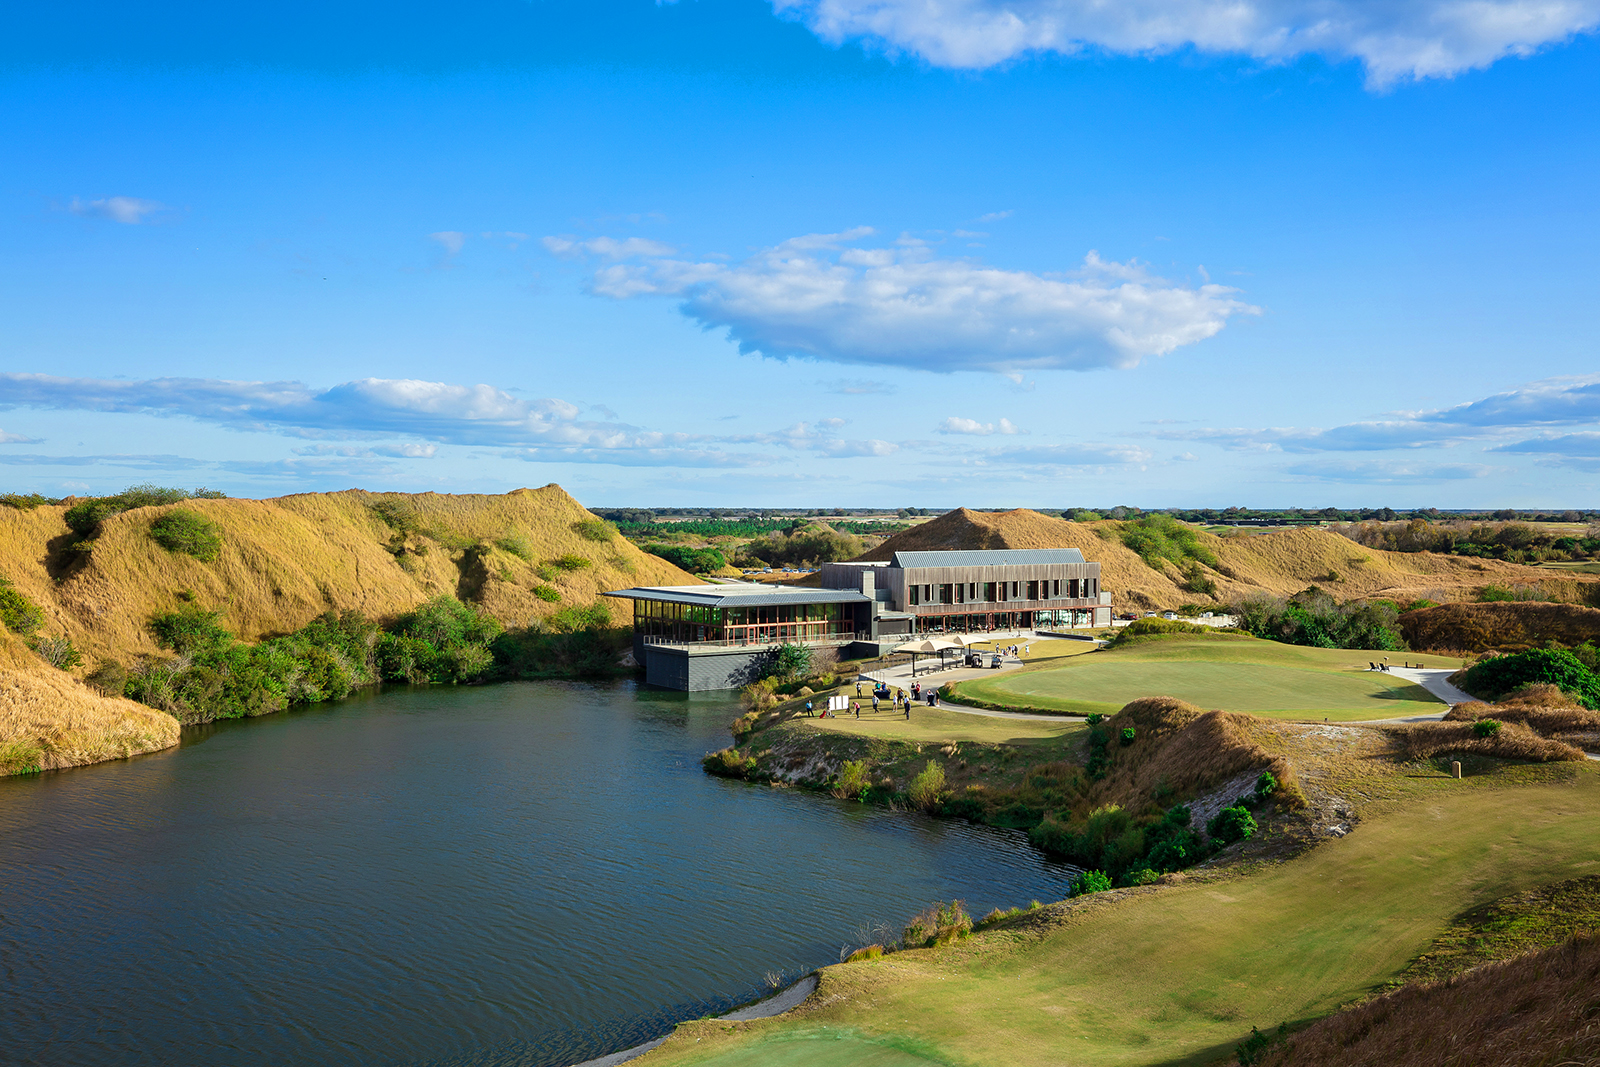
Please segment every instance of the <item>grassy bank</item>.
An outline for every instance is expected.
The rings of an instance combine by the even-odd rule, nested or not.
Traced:
[[[1221,708],[1274,718],[1352,722],[1434,714],[1444,709],[1425,689],[1390,674],[1366,669],[1380,654],[1297,646],[1239,636],[1219,637],[1160,636],[1138,640],[1112,650],[1053,662],[1047,666],[952,685],[950,699],[986,707],[1083,715],[1112,714],[1131,700],[1160,695],[1172,696],[1200,706]],[[1453,669],[1462,665],[1459,658],[1400,653],[1389,655],[1390,661]]]
[[[1584,764],[1503,769],[1465,783],[1441,777],[1393,777],[1390,798],[1367,805],[1359,832],[1245,877],[1190,878],[1178,884],[1095,895],[944,947],[827,968],[813,1005],[791,1017],[747,1024],[688,1023],[644,1062],[666,1064],[804,1063],[1125,1064],[1204,1063],[1227,1055],[1252,1027],[1312,1019],[1360,997],[1403,970],[1453,917],[1489,900],[1584,872],[1600,862],[1600,842],[1591,831],[1600,812],[1600,774]]]

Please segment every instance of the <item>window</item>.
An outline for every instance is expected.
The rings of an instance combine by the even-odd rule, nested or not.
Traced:
[[[923,598],[926,603],[933,603],[933,586],[930,584],[923,584]]]
[[[1019,587],[1020,583],[1017,581],[1010,582],[1010,594],[1012,599],[1017,599],[1019,595]]]
[[[911,585],[909,588],[909,604],[913,606],[919,605],[920,601],[920,585]]]
[[[992,582],[984,583],[984,600],[991,603],[996,601],[996,583]]]
[[[1053,580],[1053,597],[1058,599],[1061,595],[1061,584],[1060,580]]]
[[[1026,599],[1031,601],[1039,599],[1038,592],[1039,583],[1037,580],[1027,581]]]
[[[965,603],[965,583],[956,583],[955,588],[955,603]]]
[[[977,596],[977,583],[968,583],[967,599],[970,601],[976,600]]]
[[[939,603],[944,604],[949,604],[953,603],[953,586],[949,583],[939,585]]]

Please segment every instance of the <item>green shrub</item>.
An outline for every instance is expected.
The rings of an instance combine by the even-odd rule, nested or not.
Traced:
[[[593,561],[586,557],[574,554],[567,554],[548,561],[555,567],[564,571],[576,571],[593,565]]]
[[[1502,725],[1500,721],[1489,719],[1480,719],[1473,722],[1472,731],[1475,737],[1482,738],[1487,738],[1495,736],[1500,732]]]
[[[559,602],[562,598],[560,592],[552,586],[546,585],[541,585],[534,588],[534,594],[540,599],[547,602]]]
[[[504,631],[499,622],[479,609],[448,595],[440,595],[403,615],[377,643],[376,658],[383,677],[399,681],[420,682],[464,682],[476,680],[487,674],[495,659],[488,646]]]
[[[83,501],[67,510],[64,519],[69,528],[82,536],[90,537],[96,534],[101,523],[114,515],[141,507],[162,506],[196,498],[213,499],[223,497],[220,492],[200,488],[192,491],[175,488],[161,487],[146,483],[132,486],[117,495]]]
[[[572,523],[572,529],[585,539],[597,542],[608,542],[618,535],[617,528],[608,522],[598,518],[592,517]]]
[[[1086,717],[1087,724],[1092,726],[1101,723],[1106,717],[1100,713],[1092,713]]]
[[[84,678],[84,682],[104,695],[118,697],[124,695],[127,678],[127,673],[122,664],[116,661],[107,659],[100,662],[93,671]]]
[[[693,573],[707,573],[719,570],[727,566],[727,559],[719,549],[708,547],[693,547],[678,545],[656,544],[644,545],[644,551],[663,559],[683,570]]]
[[[706,772],[717,776],[741,779],[748,779],[754,772],[758,763],[757,758],[744,756],[735,748],[730,747],[705,755],[702,760],[702,767]]]
[[[871,777],[864,760],[860,761],[848,761],[844,763],[832,788],[833,795],[842,799],[859,799],[871,786]],[[753,712],[745,718],[757,717],[758,713]]]
[[[1270,771],[1265,771],[1258,777],[1253,791],[1257,797],[1264,799],[1270,796],[1278,789],[1279,783]]]
[[[948,902],[934,902],[907,922],[902,932],[901,944],[906,948],[927,947],[944,944],[970,934],[974,924],[959,899]]]
[[[1189,561],[1215,567],[1217,560],[1215,555],[1201,543],[1198,533],[1172,516],[1163,512],[1154,512],[1125,522],[1121,530],[1121,539],[1126,546],[1140,555],[1148,565],[1155,567],[1163,559],[1181,567]],[[1214,584],[1211,589],[1196,589],[1190,590],[1209,594],[1214,591]]]
[[[221,612],[207,610],[197,605],[190,604],[175,611],[156,615],[147,624],[158,645],[183,655],[225,644],[232,640],[232,635],[220,625]]]
[[[1075,881],[1072,888],[1072,895],[1077,896],[1106,891],[1112,889],[1112,880],[1104,872],[1097,870],[1083,871]]]
[[[1255,636],[1303,646],[1381,651],[1399,651],[1405,647],[1398,626],[1398,611],[1392,602],[1384,600],[1359,600],[1341,604],[1320,588],[1312,586],[1286,600],[1260,595],[1246,599],[1233,606],[1232,613],[1238,616],[1240,629]]]
[[[59,499],[45,497],[37,493],[26,494],[10,493],[0,494],[0,506],[6,506],[17,510],[30,511],[42,505],[55,505],[61,503]]]
[[[494,541],[495,546],[508,553],[525,561],[531,561],[534,555],[534,549],[525,537],[517,533],[510,533]]]
[[[1247,839],[1257,832],[1257,824],[1249,810],[1243,806],[1235,805],[1223,809],[1207,823],[1207,834],[1224,845]]]
[[[29,641],[30,647],[48,663],[60,670],[70,670],[82,663],[82,655],[65,636],[56,638],[38,637]]]
[[[1161,876],[1159,872],[1151,868],[1145,868],[1131,873],[1128,877],[1129,884],[1140,886],[1149,885],[1157,881]]]
[[[1124,745],[1130,745],[1136,740],[1136,728],[1132,727],[1124,727],[1121,732],[1121,743]]]
[[[940,795],[944,791],[946,782],[944,769],[942,765],[930,759],[925,768],[913,779],[908,788],[908,798],[914,806],[928,813],[936,813],[940,804]]]
[[[1494,700],[1511,691],[1529,683],[1549,683],[1572,695],[1591,710],[1600,710],[1600,678],[1570,651],[1559,649],[1536,649],[1514,654],[1483,659],[1467,669],[1463,687],[1475,695],[1488,700]]]
[[[761,677],[774,679],[781,684],[787,683],[806,676],[812,668],[813,654],[809,646],[793,643],[786,643],[779,646],[762,669]]]
[[[219,556],[223,543],[222,531],[217,524],[203,515],[187,508],[175,508],[159,518],[151,526],[149,532],[150,537],[167,550],[189,555],[204,562],[212,562]]]
[[[0,622],[11,632],[20,636],[26,636],[35,632],[43,624],[44,614],[42,610],[13,586],[9,580],[0,576]]]

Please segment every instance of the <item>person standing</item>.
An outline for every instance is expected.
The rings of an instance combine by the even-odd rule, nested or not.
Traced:
[[[877,713],[879,709],[879,698],[875,691],[872,697],[872,712]]]

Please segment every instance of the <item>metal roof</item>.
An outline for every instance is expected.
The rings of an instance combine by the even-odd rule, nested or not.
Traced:
[[[944,551],[898,551],[893,554],[893,565],[902,568],[954,567],[974,567],[1014,565],[1082,564],[1087,562],[1079,549],[1065,548],[1059,549],[948,550]]]
[[[667,602],[721,608],[827,603],[872,603],[870,598],[855,590],[786,587],[752,583],[730,583],[726,584],[665,587],[637,587],[603,593],[609,597]]]

